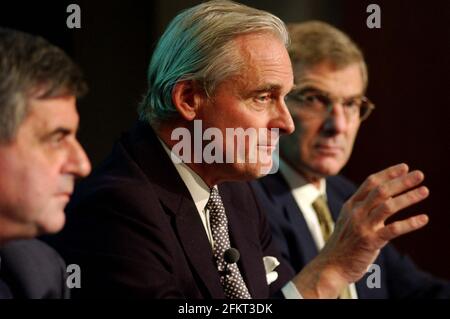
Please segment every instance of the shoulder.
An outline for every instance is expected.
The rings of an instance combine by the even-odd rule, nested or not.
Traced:
[[[287,193],[290,193],[290,188],[286,181],[279,171],[278,173],[267,175],[256,180],[251,181],[250,184],[256,195],[259,200],[263,200],[267,202],[267,203],[272,202],[277,203],[276,198],[280,199],[279,198]]]
[[[53,259],[58,257],[58,254],[50,247],[43,242],[39,240],[35,239],[31,239],[27,240],[16,240],[12,241],[1,248],[1,256],[7,256],[12,259],[23,260],[35,259],[40,260],[43,256],[45,260],[46,259]]]
[[[26,298],[62,298],[67,296],[65,285],[65,263],[55,250],[41,241],[34,239],[28,240],[19,240],[13,241],[5,245],[0,251],[2,276],[9,284],[15,296]]]
[[[340,197],[346,198],[350,197],[353,193],[355,193],[357,189],[357,185],[348,179],[341,175],[337,175],[335,176],[331,176],[326,178],[327,188],[327,193],[332,192],[336,193],[340,195]]]

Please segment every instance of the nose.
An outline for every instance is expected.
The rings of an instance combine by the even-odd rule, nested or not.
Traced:
[[[88,175],[91,171],[91,165],[89,160],[84,150],[77,140],[75,140],[70,151],[70,154],[67,163],[65,167],[65,173],[72,174],[78,177],[84,177]]]
[[[335,103],[332,108],[331,112],[327,116],[325,120],[323,129],[324,133],[328,136],[333,136],[342,133],[346,131],[348,126],[348,120],[345,113],[344,108],[340,103]]]
[[[284,135],[284,134],[288,135],[294,132],[295,128],[295,126],[291,115],[284,100],[285,99],[281,99],[275,112],[274,111],[274,116],[273,121],[271,126],[275,128],[278,128],[279,130],[280,135]]]

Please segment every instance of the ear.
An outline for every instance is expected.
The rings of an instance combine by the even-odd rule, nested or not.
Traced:
[[[177,82],[174,87],[172,93],[172,101],[175,107],[184,119],[190,121],[194,120],[198,114],[199,107],[202,102],[202,89],[192,80],[186,80]]]

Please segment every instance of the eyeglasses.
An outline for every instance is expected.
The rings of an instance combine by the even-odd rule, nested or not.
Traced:
[[[373,110],[374,110],[375,106],[366,96],[346,98],[337,98],[318,90],[304,89],[299,91],[293,91],[287,95],[287,99],[293,102],[295,106],[312,115],[323,116],[327,115],[331,113],[335,104],[340,103],[343,107],[346,118],[351,119],[358,117],[360,121],[366,120]]]

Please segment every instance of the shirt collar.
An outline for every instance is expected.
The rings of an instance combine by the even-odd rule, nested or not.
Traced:
[[[316,200],[318,196],[322,195],[326,197],[326,182],[324,178],[319,180],[319,189],[314,184],[307,182],[305,178],[289,165],[280,158],[280,171],[290,187],[293,193],[303,200],[306,204],[310,205]]]
[[[174,161],[173,157],[177,158],[176,154],[173,153],[162,140],[158,136],[158,138],[164,149],[173,163],[181,178],[185,184],[199,212],[203,211],[208,201],[210,194],[210,189],[208,186],[197,173],[192,170],[189,166],[184,163],[178,158],[178,161]]]

